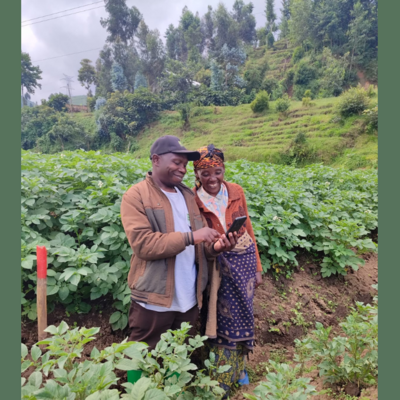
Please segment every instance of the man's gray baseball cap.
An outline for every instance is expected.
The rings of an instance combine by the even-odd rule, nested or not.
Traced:
[[[191,151],[186,149],[180,142],[179,138],[171,135],[166,135],[159,138],[155,141],[151,147],[150,152],[150,160],[154,154],[160,155],[168,153],[185,154],[189,161],[197,161],[200,157],[200,153],[197,151]]]

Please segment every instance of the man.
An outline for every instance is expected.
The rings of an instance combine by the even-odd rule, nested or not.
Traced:
[[[145,180],[132,186],[123,196],[121,207],[121,217],[125,232],[133,252],[128,280],[132,300],[129,317],[129,324],[132,329],[130,340],[146,342],[152,350],[160,339],[160,335],[170,329],[179,329],[182,322],[189,322],[193,328],[202,305],[202,294],[207,284],[208,276],[207,261],[216,257],[218,253],[232,249],[236,244],[236,235],[229,238],[208,227],[199,210],[192,190],[182,184],[188,161],[199,160],[200,153],[188,150],[180,144],[179,139],[173,136],[163,136],[156,140],[151,148],[152,172],[148,172]],[[195,333],[192,327],[191,334]]]

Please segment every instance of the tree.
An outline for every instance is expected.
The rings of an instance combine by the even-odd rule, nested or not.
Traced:
[[[111,81],[114,91],[118,91],[122,92],[127,89],[127,81],[124,75],[122,67],[116,62],[114,61],[112,65],[111,76]]]
[[[161,74],[164,68],[165,58],[165,50],[158,30],[150,30],[143,20],[139,23],[139,27],[136,35],[138,39],[137,46],[141,67],[141,71],[146,77],[148,82],[148,86],[153,91],[155,91],[157,84],[157,79]]]
[[[323,89],[325,97],[338,96],[342,92],[343,88],[345,73],[347,64],[346,59],[347,54],[343,58],[339,57],[333,57],[332,52],[329,48],[325,47],[322,54],[322,68],[323,74],[320,79],[321,89]]]
[[[246,53],[239,47],[229,48],[225,43],[221,50],[219,58],[220,66],[213,60],[211,64],[211,88],[215,91],[225,90],[230,87],[245,87],[245,81],[239,75],[239,66],[243,65],[246,59]]]
[[[349,70],[351,71],[356,56],[362,53],[366,45],[368,37],[368,33],[371,27],[371,22],[367,18],[368,11],[363,9],[363,7],[359,0],[358,2],[354,4],[354,7],[351,13],[353,17],[352,21],[349,25],[349,29],[347,33],[349,40],[349,48],[351,53]]]
[[[56,93],[58,94],[51,94],[47,102],[47,105],[55,110],[60,112],[65,111],[67,105],[69,101],[69,96],[66,95],[61,93]]]
[[[115,42],[119,38],[123,43],[127,44],[133,37],[142,18],[142,16],[138,9],[134,6],[130,8],[126,5],[126,0],[105,0],[105,8],[110,17],[106,18],[101,18],[100,23],[107,30],[109,34],[107,41],[111,43]]]
[[[165,32],[166,44],[166,48],[167,54],[170,59],[178,60],[182,58],[181,51],[182,46],[181,41],[182,41],[181,32],[179,28],[175,28],[173,24],[170,24],[167,29],[166,34]]]
[[[256,30],[256,35],[259,47],[261,46],[265,46],[266,44],[266,40],[267,32],[266,28],[263,27]]]
[[[186,103],[190,94],[194,88],[193,84],[195,72],[190,63],[184,63],[174,60],[168,60],[160,84],[162,91],[163,92],[172,96],[171,100],[175,103]]]
[[[84,86],[89,92],[91,84],[97,84],[97,80],[96,71],[93,65],[92,66],[92,61],[88,59],[84,59],[80,61],[81,67],[78,71],[78,80],[81,84],[81,86]]]
[[[224,74],[222,70],[218,65],[214,59],[211,63],[210,67],[211,71],[211,81],[210,88],[216,92],[222,91],[223,89],[224,78]]]
[[[134,89],[136,90],[141,87],[147,88],[147,81],[144,75],[139,71],[136,74],[135,78],[135,82]]]
[[[289,35],[289,29],[290,11],[290,0],[282,0],[281,16],[281,20],[279,26],[280,33],[279,34],[280,39],[287,39]]]
[[[42,79],[41,75],[42,73],[41,69],[37,66],[33,66],[30,56],[28,53],[21,52],[21,97],[25,96],[23,91],[25,87],[27,92],[31,94],[35,93],[35,88],[41,88],[41,84],[37,82]]]
[[[140,62],[138,53],[136,49],[132,43],[127,44],[123,43],[119,38],[112,44],[112,54],[114,62],[118,63],[121,67],[124,75],[127,82],[126,90],[133,92],[134,90],[135,78],[136,74],[140,67]]]
[[[290,36],[293,43],[301,45],[305,41],[310,38],[311,33],[310,27],[312,27],[311,19],[312,17],[312,0],[292,0],[290,8],[291,17],[289,21],[289,26]]]
[[[196,15],[195,15],[185,6],[182,11],[179,26],[183,40],[180,41],[181,45],[181,60],[185,61],[188,59],[195,62],[199,61],[200,54],[202,53],[203,49],[204,40],[202,35],[200,18]]]
[[[274,9],[274,0],[266,0],[266,6],[265,13],[267,21],[267,30],[271,33],[276,31],[277,27],[275,23],[277,17],[276,16]]]
[[[238,30],[240,39],[244,42],[250,44],[255,42],[256,36],[256,31],[255,29],[256,23],[254,15],[252,14],[254,7],[252,3],[245,4],[243,0],[235,0],[232,13],[233,19],[237,22],[238,26]]]
[[[209,50],[213,50],[214,48],[214,28],[213,11],[211,6],[209,4],[207,13],[205,14],[201,20],[201,28],[205,42],[205,47]]]
[[[107,94],[113,91],[111,80],[111,70],[113,61],[112,58],[112,49],[106,44],[100,52],[99,57],[96,62],[96,67],[97,83],[95,95],[98,96],[107,97]]]
[[[220,3],[215,11],[213,15],[213,23],[215,31],[213,52],[216,56],[225,44],[230,48],[235,48],[238,46],[239,38],[239,30],[236,21],[232,17],[226,8],[224,4]]]

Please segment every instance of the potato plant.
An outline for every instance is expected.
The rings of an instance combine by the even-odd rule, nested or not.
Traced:
[[[197,370],[197,366],[190,361],[193,352],[204,345],[205,336],[188,337],[189,323],[182,323],[181,329],[164,333],[154,350],[150,351],[145,343],[123,341],[112,345],[100,351],[94,346],[89,358],[82,360],[85,345],[96,338],[92,335],[99,333],[99,328],[71,328],[63,321],[58,327],[50,326],[45,330],[53,336],[32,346],[29,358],[27,347],[21,343],[21,374],[33,366],[34,371],[29,374],[28,379],[21,377],[21,398],[32,400],[46,399],[73,400],[114,400],[122,398],[129,400],[181,400],[220,399],[225,392],[218,386],[218,382],[208,376],[214,368],[220,373],[230,368],[228,365],[217,368],[209,364],[209,368],[205,370]],[[114,370],[138,370],[142,371],[142,376],[136,383],[124,382],[125,392],[120,396],[120,391],[111,387],[119,381]],[[43,354],[39,345],[47,346]],[[189,343],[184,342],[187,338]]]
[[[314,363],[318,363],[319,373],[325,382],[343,384],[352,383],[360,387],[370,386],[376,383],[378,368],[378,333],[377,304],[367,305],[357,302],[352,311],[340,325],[341,329],[340,335],[333,336],[331,326],[325,328],[321,323],[316,322],[316,330],[303,340],[296,339],[296,360],[303,363],[311,359]]]
[[[82,313],[89,312],[95,299],[106,299],[115,310],[110,319],[113,330],[127,327],[127,311],[130,300],[130,290],[127,285],[127,275],[132,252],[121,224],[120,213],[121,196],[130,186],[142,180],[151,166],[149,160],[134,159],[128,154],[103,155],[98,152],[79,151],[45,155],[22,151],[21,209],[21,251],[23,315],[31,319],[36,319],[35,299],[36,281],[36,245],[45,245],[48,250],[48,306],[50,312],[56,303],[61,303],[68,313],[75,312]],[[244,189],[265,272],[273,265],[288,274],[297,263],[296,257],[299,250],[311,252],[322,259],[322,275],[345,274],[349,268],[357,269],[364,262],[354,251],[373,251],[377,247],[367,235],[377,227],[377,171],[347,171],[317,165],[301,169],[285,166],[249,162],[241,160],[226,164],[226,180],[240,184]],[[192,170],[184,181],[191,188],[195,182]]]

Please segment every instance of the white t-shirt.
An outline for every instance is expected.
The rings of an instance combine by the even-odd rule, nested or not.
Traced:
[[[186,312],[197,304],[196,291],[196,281],[197,273],[195,263],[195,246],[189,245],[180,253],[176,255],[175,266],[175,290],[172,304],[170,308],[153,305],[137,302],[146,309],[160,312],[173,311]],[[174,228],[175,232],[190,232],[191,230],[189,215],[184,197],[178,188],[175,187],[176,193],[163,191],[169,200],[172,208],[174,221]]]

